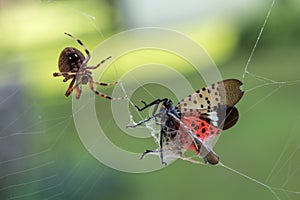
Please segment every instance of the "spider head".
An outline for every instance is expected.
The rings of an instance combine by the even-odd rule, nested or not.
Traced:
[[[77,49],[72,47],[66,47],[61,53],[59,57],[58,65],[60,72],[77,72],[81,66],[85,58],[83,54]],[[65,77],[66,79],[67,80],[73,77],[73,76],[66,75]]]

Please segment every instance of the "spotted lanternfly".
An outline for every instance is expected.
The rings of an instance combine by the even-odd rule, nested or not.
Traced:
[[[240,88],[242,84],[239,80],[234,79],[230,79],[221,81],[201,89],[183,99],[175,106],[169,98],[158,99],[148,104],[142,101],[145,107],[141,108],[134,106],[140,111],[155,105],[152,116],[129,127],[134,128],[154,118],[161,127],[159,142],[159,150],[147,150],[143,153],[142,158],[148,154],[154,153],[160,155],[161,163],[166,164],[165,158],[171,156],[182,157],[186,150],[194,150],[197,154],[203,158],[205,163],[209,163],[213,165],[217,164],[220,161],[218,155],[212,151],[208,145],[221,131],[229,129],[236,124],[239,116],[235,104],[240,100],[243,95],[243,92]],[[157,111],[158,107],[161,103],[161,109]]]

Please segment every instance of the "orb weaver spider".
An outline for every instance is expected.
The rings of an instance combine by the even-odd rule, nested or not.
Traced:
[[[66,47],[61,53],[59,57],[58,66],[60,72],[53,73],[54,78],[55,77],[61,76],[65,77],[63,82],[69,81],[67,80],[72,79],[65,94],[67,98],[75,89],[76,93],[76,99],[80,98],[82,91],[82,85],[88,84],[89,88],[97,95],[110,100],[120,100],[126,97],[114,98],[109,96],[95,90],[94,84],[101,86],[108,86],[113,85],[119,83],[117,82],[106,83],[94,81],[93,79],[91,70],[100,67],[104,63],[112,57],[110,56],[104,59],[94,66],[88,66],[87,64],[91,57],[89,50],[85,46],[79,39],[68,33],[64,34],[68,36],[77,41],[80,46],[82,46],[87,56],[85,57],[82,52],[75,48],[71,47]]]

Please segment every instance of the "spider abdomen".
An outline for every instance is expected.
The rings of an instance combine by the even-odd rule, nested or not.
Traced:
[[[60,73],[61,72],[78,72],[79,69],[85,58],[83,54],[77,49],[72,47],[68,47],[66,48],[65,49],[64,48],[59,57],[58,65]],[[74,77],[75,76],[69,75],[64,75],[65,79],[65,81]]]

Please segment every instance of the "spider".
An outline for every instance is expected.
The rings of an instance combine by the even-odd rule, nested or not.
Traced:
[[[102,86],[108,86],[113,85],[119,82],[104,83],[95,81],[93,79],[91,69],[97,69],[100,65],[104,63],[112,57],[109,56],[101,61],[95,66],[86,66],[91,57],[89,50],[85,46],[79,39],[68,33],[64,34],[72,38],[78,42],[82,46],[84,50],[87,55],[86,58],[78,49],[71,47],[66,47],[61,53],[59,57],[58,66],[60,72],[53,73],[54,78],[55,77],[61,76],[65,77],[63,82],[69,81],[67,80],[72,79],[65,94],[66,98],[76,89],[76,99],[80,98],[82,91],[82,85],[88,84],[89,88],[97,95],[110,100],[117,100],[124,99],[124,97],[116,98],[111,97],[107,95],[101,93],[94,89],[94,84]]]

